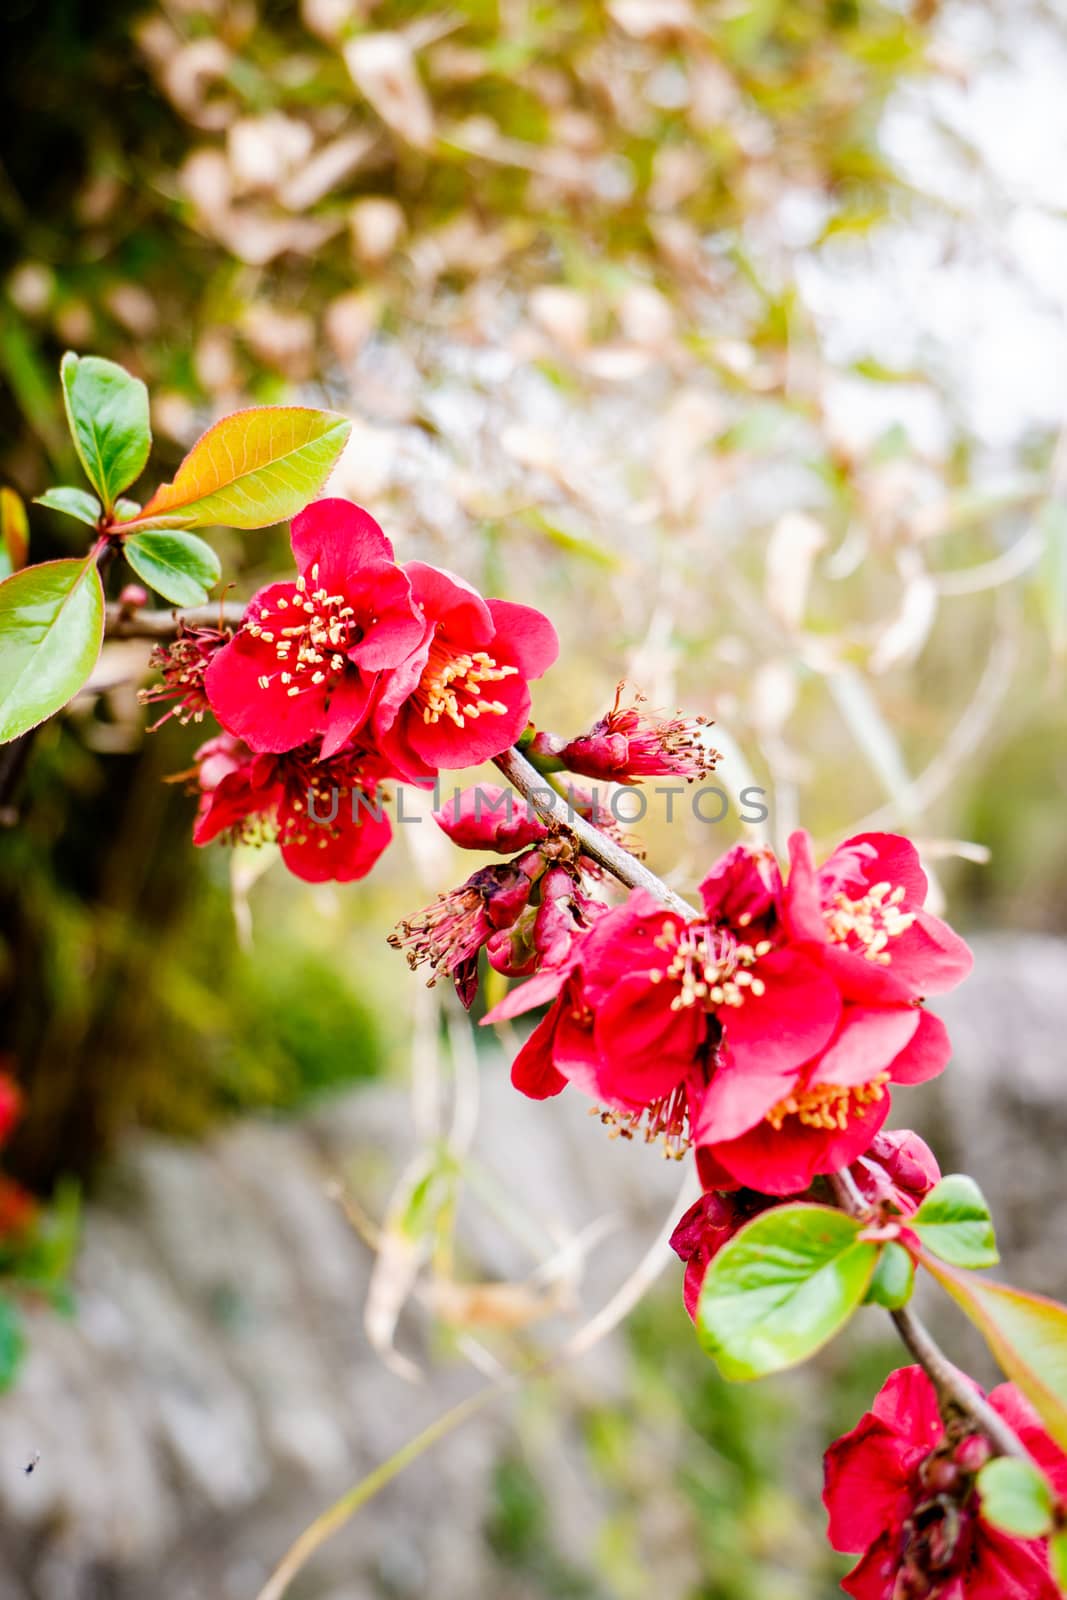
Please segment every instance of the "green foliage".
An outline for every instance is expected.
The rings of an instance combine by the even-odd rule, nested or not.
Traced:
[[[20,1316],[16,1307],[6,1294],[0,1294],[0,1392],[10,1387],[16,1377],[25,1349],[25,1339]]]
[[[1049,1560],[1051,1573],[1061,1592],[1067,1595],[1067,1530],[1058,1530],[1051,1537],[1049,1543]]]
[[[58,486],[47,490],[36,498],[34,503],[73,518],[96,529],[102,514],[101,502],[89,491],[67,486]]]
[[[977,1485],[981,1498],[981,1513],[983,1518],[1005,1532],[1027,1540],[1049,1534],[1053,1525],[1053,1497],[1047,1480],[1032,1462],[1011,1457],[999,1457],[987,1462],[978,1475]]]
[[[876,1304],[891,1310],[898,1309],[907,1304],[913,1292],[915,1273],[915,1267],[911,1255],[900,1244],[890,1241],[883,1248],[865,1297],[865,1303]]]
[[[940,1259],[958,1267],[979,1268],[994,1265],[999,1259],[989,1209],[975,1181],[967,1175],[955,1174],[946,1177],[926,1196],[908,1225],[925,1247]]]
[[[10,741],[45,720],[67,703],[88,678],[98,658],[103,637],[104,595],[94,555],[82,560],[57,560],[22,569],[0,583],[0,741]]]
[[[224,525],[243,530],[262,528],[290,518],[320,493],[351,432],[351,423],[337,414],[298,407],[267,407],[242,410],[225,417],[200,438],[184,460],[172,483],[161,485],[134,520],[137,527],[187,529]]]
[[[207,599],[208,591],[221,577],[221,567],[217,555],[204,541],[192,534],[148,531],[128,535],[123,544],[123,553],[132,568],[152,589],[176,605],[189,606],[200,604]]]
[[[79,357],[68,351],[64,356],[60,368],[65,407],[72,438],[82,466],[109,515],[119,494],[137,480],[146,465],[151,447],[148,393],[145,384],[114,362],[95,356]]]
[[[804,1361],[839,1331],[866,1294],[878,1259],[879,1247],[860,1239],[861,1223],[843,1213],[821,1206],[794,1204],[773,1209],[750,1222],[717,1253],[705,1277],[698,1308],[697,1326],[701,1341],[725,1377],[740,1380],[757,1378]]]

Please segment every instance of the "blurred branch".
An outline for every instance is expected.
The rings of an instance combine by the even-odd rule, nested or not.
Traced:
[[[117,638],[142,638],[154,640],[165,640],[175,638],[181,626],[189,628],[238,627],[244,616],[245,602],[220,601],[197,607],[168,610],[153,610],[133,609],[121,602],[109,602],[106,608],[106,631],[109,636]]]

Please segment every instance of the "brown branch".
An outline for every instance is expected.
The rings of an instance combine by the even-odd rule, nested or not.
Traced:
[[[161,641],[176,637],[180,626],[203,628],[240,627],[246,607],[244,602],[219,601],[198,607],[168,610],[154,610],[134,609],[120,602],[109,602],[106,608],[106,631],[109,636],[122,639],[139,638]]]
[[[568,829],[580,842],[585,853],[604,867],[626,886],[646,890],[681,916],[690,919],[698,915],[697,911],[626,850],[576,813],[563,797],[559,795],[517,749],[512,748],[496,758],[494,764],[544,821],[558,824]]]
[[[579,839],[586,853],[612,873],[624,885],[646,889],[682,916],[691,917],[699,914],[623,848],[573,812],[561,796],[555,793],[517,750],[511,749],[496,759],[495,765],[544,820],[564,825]],[[922,1322],[909,1307],[890,1313],[903,1343],[930,1378],[946,1418],[960,1413],[988,1438],[996,1453],[1027,1459],[1027,1453],[1014,1432],[944,1354]],[[830,1182],[840,1206],[852,1216],[866,1216],[869,1210],[850,1173],[845,1170],[832,1175]]]
[[[980,1393],[975,1390],[965,1375],[949,1361],[917,1314],[908,1306],[889,1312],[903,1343],[928,1376],[936,1391],[939,1408],[946,1423],[959,1415],[966,1417],[975,1429],[987,1436],[996,1454],[1029,1459],[1028,1453],[1012,1429]],[[857,1219],[868,1215],[869,1209],[847,1168],[830,1176],[830,1184],[841,1208]]]

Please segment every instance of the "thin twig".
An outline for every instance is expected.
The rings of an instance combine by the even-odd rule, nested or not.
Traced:
[[[901,1339],[928,1376],[936,1391],[941,1412],[947,1423],[955,1413],[964,1415],[988,1438],[996,1453],[1028,1460],[1028,1454],[1013,1430],[972,1385],[969,1379],[949,1361],[917,1314],[908,1306],[889,1313]],[[869,1210],[849,1171],[844,1169],[831,1175],[829,1182],[840,1207],[853,1217],[865,1217]]]
[[[175,638],[180,626],[195,628],[240,627],[246,607],[244,602],[220,601],[196,607],[170,610],[133,609],[121,602],[108,602],[106,609],[106,631],[109,636],[117,638],[144,638],[158,641]]]
[[[645,890],[687,920],[697,916],[698,912],[627,851],[582,817],[558,794],[517,749],[512,748],[496,758],[494,764],[544,821],[558,824],[568,829],[580,842],[586,854],[608,870],[624,885]]]

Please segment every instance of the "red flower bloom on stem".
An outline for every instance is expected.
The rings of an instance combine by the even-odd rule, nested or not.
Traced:
[[[257,843],[278,842],[285,865],[297,876],[309,882],[358,880],[369,872],[390,841],[392,831],[379,790],[380,779],[388,775],[379,759],[364,751],[347,750],[328,760],[319,760],[314,745],[279,754],[256,753],[224,733],[199,748],[196,758],[201,800],[192,840],[201,846],[224,834],[232,841]]]
[[[513,1066],[513,1081],[523,1091],[542,1098],[573,1082],[608,1106],[608,1120],[624,1133],[643,1123],[647,1136],[664,1134],[674,1154],[695,1142],[705,1188],[726,1191],[742,1187],[777,1196],[804,1190],[815,1176],[851,1164],[869,1147],[889,1112],[888,1084],[917,1082],[942,1068],[947,1054],[945,1030],[919,1008],[923,987],[947,987],[969,969],[969,951],[945,926],[914,907],[926,886],[909,845],[884,835],[879,846],[861,838],[841,847],[821,875],[804,876],[805,835],[792,841],[802,878],[784,889],[775,862],[766,852],[736,846],[712,869],[701,886],[703,913],[688,921],[640,891],[598,921],[553,976],[510,995],[486,1020],[518,1014],[555,996],[559,1013],[535,1032]],[[886,870],[900,871],[904,883],[883,880]]]
[[[387,941],[395,949],[404,949],[409,967],[413,970],[426,963],[434,969],[428,984],[432,987],[441,971],[451,976],[462,1003],[469,1009],[477,994],[479,952],[497,931],[510,928],[526,907],[542,865],[538,852],[532,851],[515,861],[490,865],[475,872],[461,886],[439,895],[428,908],[401,922]]]
[[[703,735],[711,720],[702,716],[687,718],[679,713],[672,717],[640,709],[645,697],[637,693],[631,706],[622,704],[626,683],[619,683],[613,707],[585,734],[568,741],[551,734],[538,734],[531,743],[531,754],[549,757],[563,769],[595,779],[633,786],[646,776],[680,776],[690,782],[712,772],[719,756]]]
[[[424,618],[421,636],[403,662],[388,672],[374,711],[373,726],[378,743],[401,775],[413,783],[428,780],[440,770],[475,766],[505,751],[526,727],[530,706],[529,680],[541,676],[558,655],[558,638],[549,620],[533,608],[496,599],[485,600],[472,587],[450,573],[413,561],[404,569]]]
[[[1046,1541],[1015,1538],[984,1522],[973,1476],[990,1452],[982,1436],[947,1438],[932,1383],[917,1365],[893,1372],[855,1429],[832,1445],[826,1455],[824,1500],[829,1514],[829,1539],[836,1551],[866,1553],[841,1585],[854,1600],[1055,1600],[1058,1591],[1049,1574]],[[1067,1460],[1042,1427],[1031,1407],[1012,1385],[1004,1384],[990,1392],[989,1402],[1013,1428],[1061,1497],[1067,1490]]]
[[[665,909],[645,890],[632,890],[627,903],[604,914],[574,947],[568,967],[557,974],[557,987],[571,979],[555,1004],[562,1014],[535,1032],[513,1066],[513,1082],[525,1092],[540,1098],[573,1082],[607,1106],[606,1120],[626,1136],[642,1124],[647,1137],[664,1136],[670,1153],[681,1154],[726,1046],[740,1075],[771,1073],[780,1083],[828,1039],[837,1024],[841,1007],[835,988],[808,956],[780,941],[776,915],[777,870],[765,854],[738,848],[730,852],[703,883],[704,916],[691,921]],[[536,981],[498,1005],[487,1020],[516,1014],[550,997]],[[551,1073],[542,1055],[551,1047]]]
[[[418,645],[426,625],[412,598],[410,581],[394,562],[391,543],[369,514],[345,500],[325,499],[312,504],[292,521],[291,540],[298,571],[297,581],[270,584],[252,597],[241,630],[210,664],[204,681],[212,710],[224,727],[256,751],[281,753],[320,739],[323,758],[333,756],[366,722],[382,671],[399,665]]]
[[[971,956],[966,944],[938,919],[922,910],[928,886],[912,845],[895,835],[867,835],[848,840],[816,871],[808,835],[799,832],[790,839],[791,872],[781,897],[783,936],[815,962],[839,992],[842,1003],[835,1030],[820,1050],[789,1075],[789,1082],[767,1059],[747,1068],[733,1060],[729,1030],[694,1131],[705,1184],[726,1189],[732,1182],[781,1195],[805,1188],[815,1176],[851,1164],[868,1147],[890,1111],[889,1084],[915,1084],[937,1074],[948,1061],[949,1043],[943,1023],[920,1008],[923,995],[948,990],[970,972]]]

